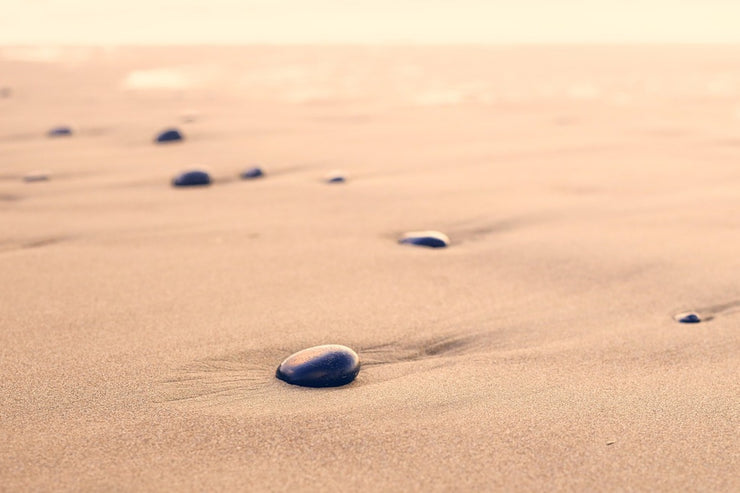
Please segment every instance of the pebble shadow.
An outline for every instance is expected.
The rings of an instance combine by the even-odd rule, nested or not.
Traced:
[[[696,313],[701,320],[702,323],[711,321],[719,317],[740,313],[740,300],[729,301],[729,302],[696,308],[695,310],[686,310],[679,312],[673,317],[675,318],[682,314],[689,313]]]
[[[439,231],[449,236],[450,240],[450,245],[480,241],[492,235],[500,234],[524,228],[548,220],[546,216],[523,216],[502,219],[495,221],[471,220],[450,224],[443,224],[439,226],[429,225],[423,225],[410,228],[406,230],[398,230],[387,233],[382,236],[385,238],[397,240],[408,231],[415,231],[432,230]]]
[[[360,375],[356,381],[344,387],[317,389],[307,389],[286,384],[275,379],[275,371],[284,358],[303,348],[296,347],[246,351],[198,361],[175,370],[171,376],[161,382],[160,403],[181,403],[190,405],[215,406],[253,402],[260,399],[298,392],[310,392],[314,393],[348,391],[352,388],[381,383],[391,379],[428,369],[430,364],[414,365],[408,363],[430,362],[433,367],[454,364],[456,356],[482,352],[492,347],[496,336],[489,333],[455,334],[423,339],[408,343],[391,342],[380,345],[353,348],[358,352],[361,362]],[[372,370],[390,366],[397,366],[393,377]]]

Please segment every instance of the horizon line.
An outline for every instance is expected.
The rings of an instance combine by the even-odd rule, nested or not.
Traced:
[[[466,47],[491,47],[528,46],[536,47],[549,46],[601,46],[605,47],[654,46],[713,46],[740,47],[740,41],[587,41],[520,41],[498,42],[454,42],[385,41],[371,42],[350,41],[346,42],[328,41],[316,41],[314,42],[189,42],[185,43],[173,42],[135,42],[75,43],[49,42],[27,43],[10,43],[0,42],[0,48],[107,48],[130,47],[249,47],[257,46],[274,47],[337,47],[341,46],[374,47],[441,47],[445,46]]]

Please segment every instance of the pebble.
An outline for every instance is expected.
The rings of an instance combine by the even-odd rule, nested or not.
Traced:
[[[179,130],[172,128],[163,131],[158,134],[155,140],[156,143],[161,143],[178,142],[183,140],[184,138],[183,134]]]
[[[345,385],[353,381],[359,372],[360,368],[359,356],[351,349],[342,345],[320,345],[300,351],[288,357],[281,363],[276,372],[277,378],[293,385],[309,387],[335,387]]]
[[[172,185],[176,187],[201,186],[211,185],[211,177],[207,172],[199,170],[190,170],[177,175],[172,181]]]
[[[47,132],[47,137],[60,137],[71,136],[73,132],[71,128],[66,126],[58,126],[60,127],[55,127],[51,129]]]
[[[241,173],[240,177],[243,179],[252,179],[259,178],[264,176],[263,170],[259,167],[252,167]]]
[[[696,323],[700,323],[701,319],[697,314],[693,313],[685,313],[687,314],[682,314],[677,317],[678,318],[678,322],[683,323],[691,324]]]
[[[399,243],[434,248],[443,248],[449,246],[450,242],[449,238],[443,233],[435,231],[418,231],[414,232],[410,232],[403,235],[399,242]]]
[[[345,183],[347,180],[345,173],[338,171],[332,171],[326,175],[325,180],[326,183]]]
[[[33,172],[26,174],[23,178],[23,182],[35,182],[48,181],[50,178],[50,174],[46,172],[40,171]]]

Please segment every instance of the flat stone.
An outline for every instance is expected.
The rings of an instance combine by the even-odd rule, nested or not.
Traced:
[[[27,174],[23,177],[23,182],[35,182],[48,181],[50,178],[50,174],[46,172],[41,171],[32,172]]]
[[[179,130],[174,128],[170,128],[162,131],[156,136],[155,141],[157,143],[162,143],[179,142],[184,140],[184,136]]]
[[[347,180],[346,174],[340,171],[332,171],[325,176],[324,182],[333,184],[336,183],[345,183]]]
[[[240,174],[241,179],[252,179],[259,178],[264,176],[263,170],[259,167],[251,167]]]
[[[58,126],[60,127],[55,127],[51,129],[47,132],[47,137],[62,137],[71,136],[73,133],[71,128],[66,126]]]
[[[405,234],[399,239],[399,243],[434,248],[443,248],[449,246],[450,242],[449,238],[443,233],[435,231],[418,231],[414,232],[410,232]]]
[[[211,177],[207,172],[200,170],[191,170],[182,173],[173,178],[172,185],[176,187],[201,186],[206,186],[211,184]]]
[[[345,385],[353,381],[359,372],[360,368],[359,356],[351,349],[342,345],[321,345],[302,350],[288,357],[281,363],[276,372],[277,378],[293,385],[309,387],[335,387]]]
[[[701,319],[697,314],[693,313],[684,313],[686,314],[681,314],[677,316],[677,318],[678,322],[683,323],[691,324],[696,323],[700,323]]]

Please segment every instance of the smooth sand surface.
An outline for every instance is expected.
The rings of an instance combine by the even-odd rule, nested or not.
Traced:
[[[278,47],[60,50],[0,49],[0,85],[13,89],[0,103],[0,490],[7,491],[619,491],[740,491],[740,73],[736,70],[740,47],[526,48],[282,48]],[[356,349],[364,365],[355,383],[337,389],[304,389],[275,379],[275,368],[287,355],[307,347],[331,342]],[[451,247],[435,250],[397,244],[399,235],[414,230],[438,230],[450,236]],[[209,188],[173,189],[169,182],[176,173],[191,168],[207,168],[215,180]],[[153,145],[156,133],[177,125],[187,137],[182,144]],[[242,182],[237,175],[255,162],[265,169],[265,179]],[[322,177],[338,167],[351,177],[346,184],[326,185]],[[44,133],[55,125],[71,125],[75,136],[50,140]],[[711,321],[679,325],[673,316],[690,310]],[[42,169],[49,181],[25,183],[22,177]]]

